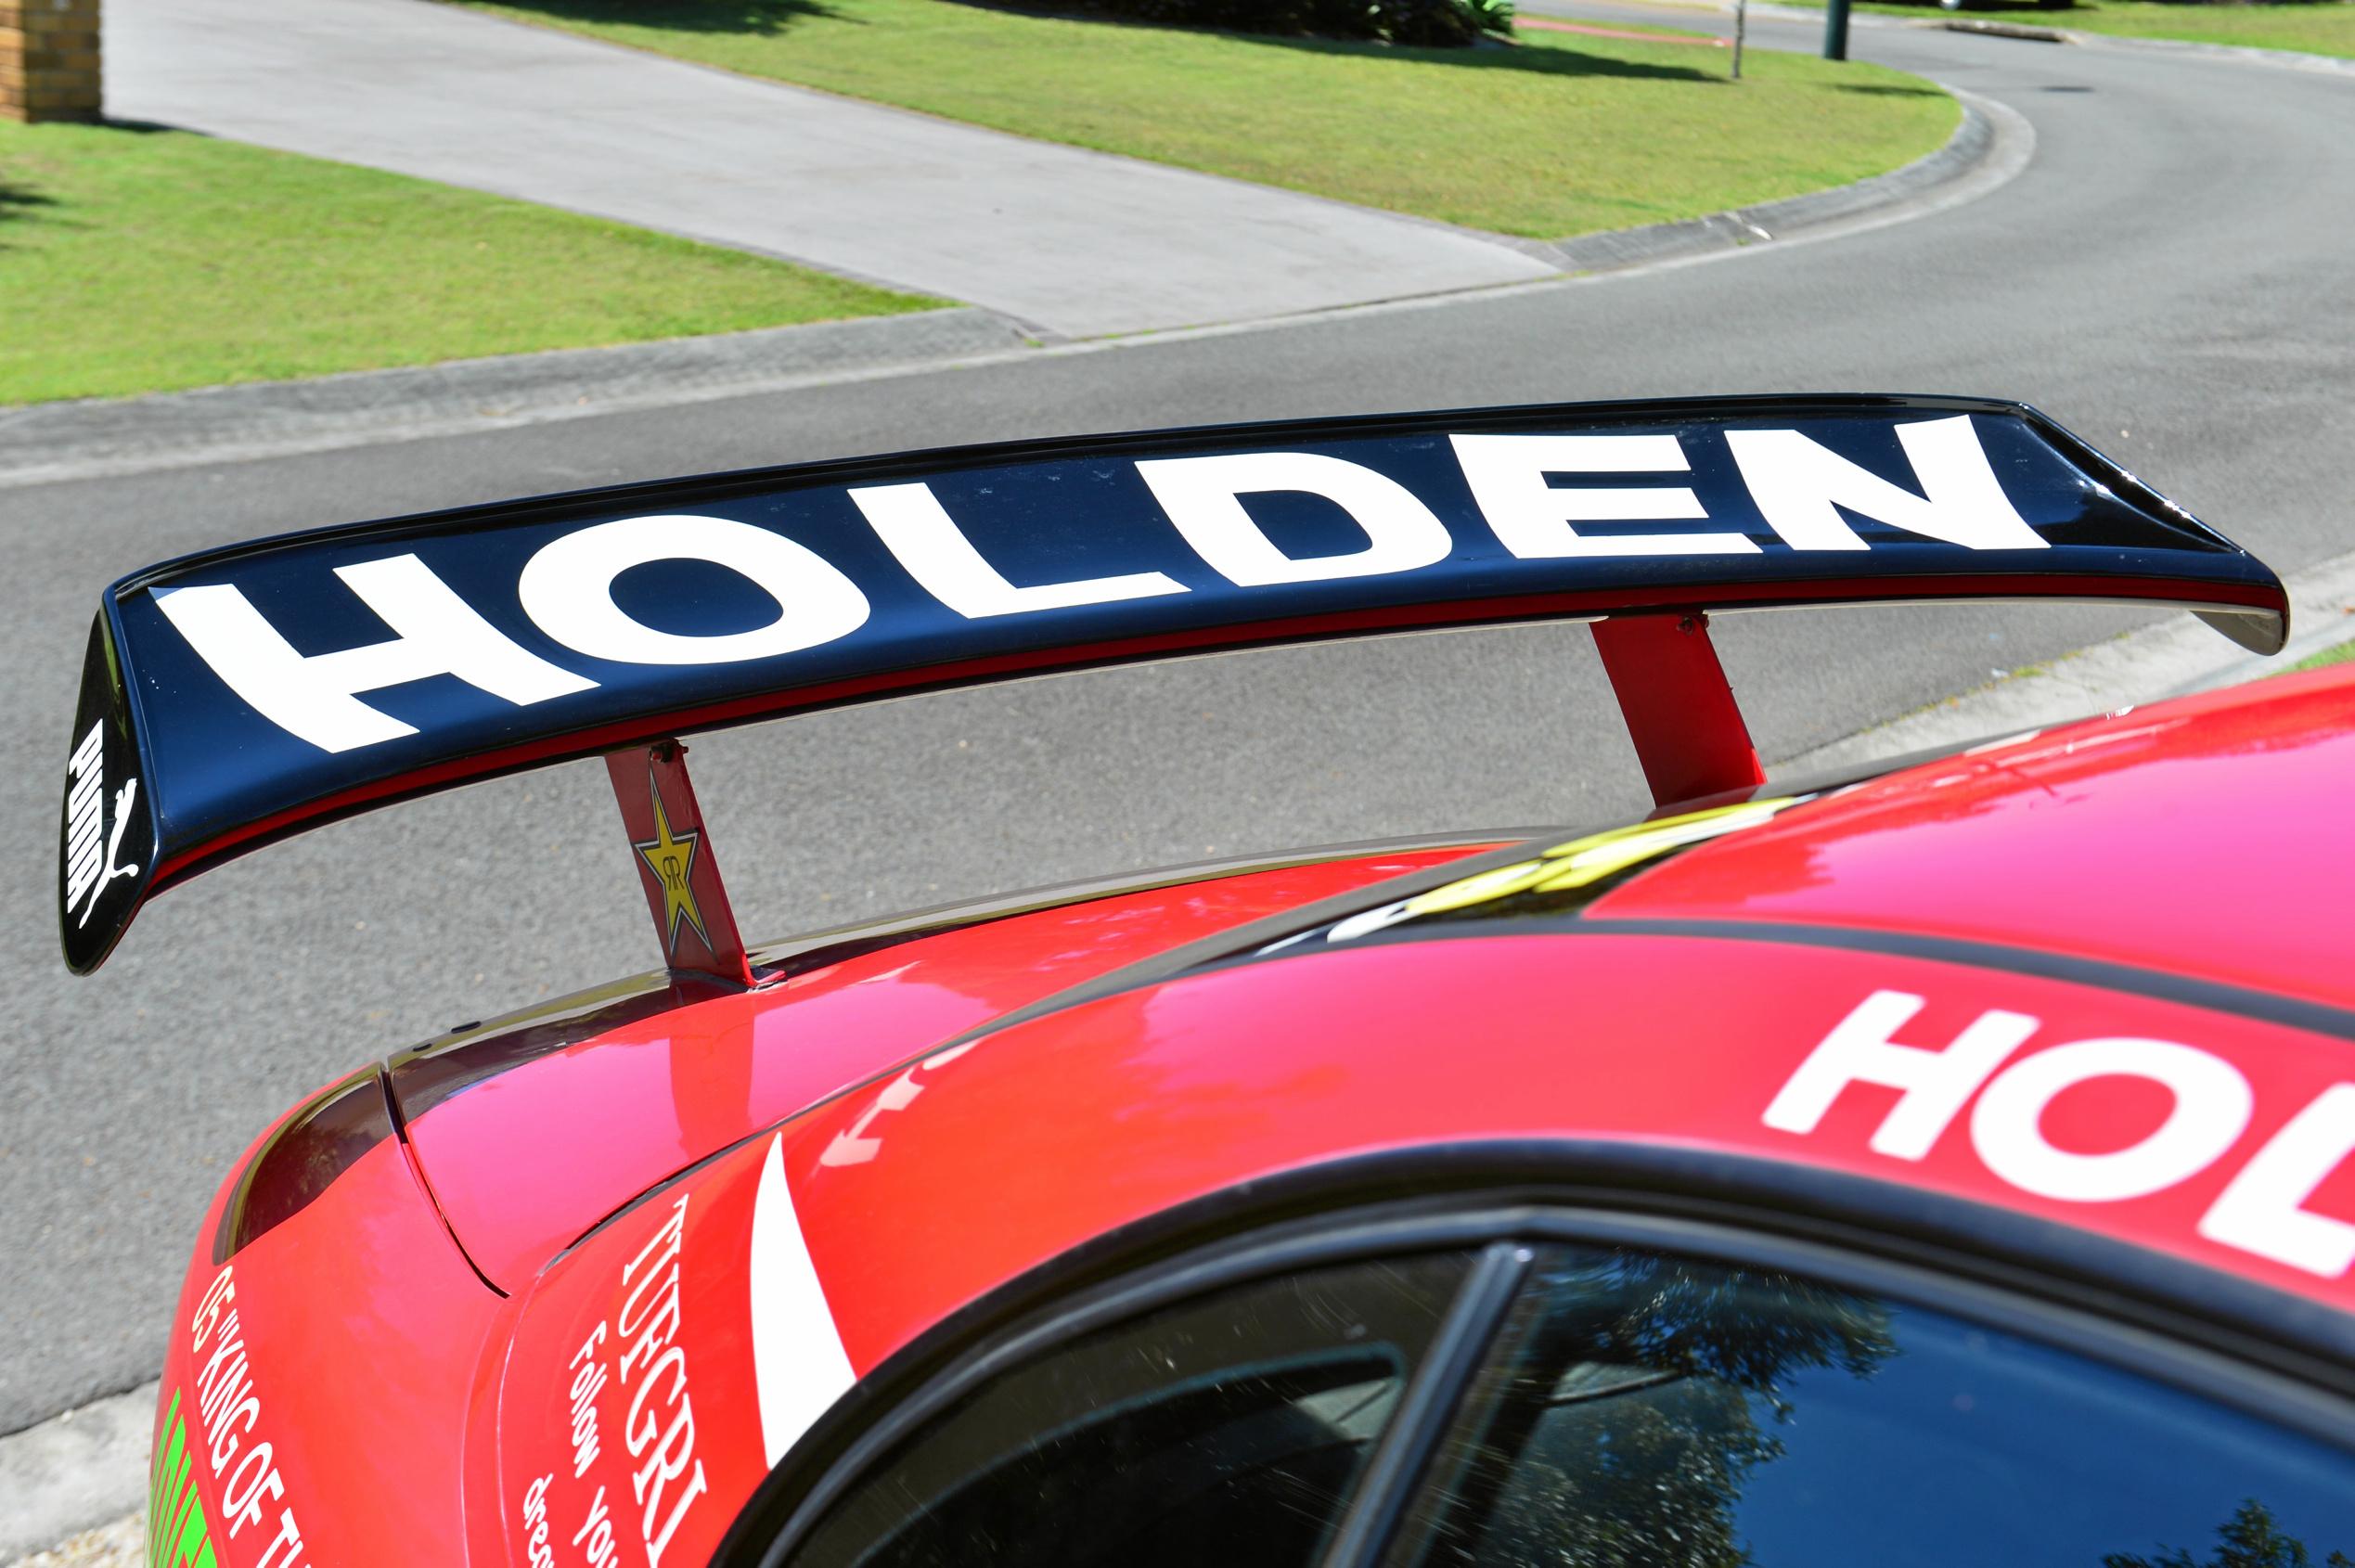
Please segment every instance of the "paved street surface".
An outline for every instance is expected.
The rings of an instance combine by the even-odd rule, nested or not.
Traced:
[[[1529,400],[1823,389],[2006,393],[2031,398],[2287,571],[2355,546],[2355,315],[2345,308],[2346,257],[2355,252],[2355,82],[2168,55],[1860,27],[1855,53],[1931,73],[2016,109],[2036,126],[2037,156],[2018,180],[1965,207],[1854,237],[1487,298],[510,431],[207,469],[0,491],[0,579],[9,583],[0,724],[23,742],[8,793],[0,957],[15,978],[0,1032],[0,1242],[14,1289],[0,1343],[0,1430],[150,1377],[206,1196],[268,1118],[330,1075],[434,1030],[648,965],[652,940],[601,770],[588,765],[491,784],[338,826],[252,856],[161,898],[100,977],[68,978],[50,926],[59,771],[88,615],[110,577],[175,552],[305,524],[664,474],[946,442],[1235,418]],[[1010,886],[1216,854],[1478,823],[1592,822],[1642,803],[1584,632],[1571,627],[1416,638],[1119,671],[818,716],[698,741],[696,774],[741,910],[761,937]],[[1719,641],[1765,751],[1780,757],[2136,623],[2132,611],[1953,608],[1726,618]],[[1815,29],[1758,23],[1757,41],[1809,47]]]
[[[1553,269],[1511,248],[1448,228],[1248,184],[1022,138],[724,72],[417,0],[108,0],[109,112],[508,195],[792,259],[900,288],[993,308],[1055,333],[1081,337],[1249,318],[1540,277]]]

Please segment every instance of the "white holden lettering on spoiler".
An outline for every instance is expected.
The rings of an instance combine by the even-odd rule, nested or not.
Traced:
[[[544,545],[522,568],[515,591],[529,620],[562,649],[612,663],[697,667],[772,658],[839,641],[868,623],[869,599],[839,566],[781,533],[748,522],[700,515],[658,515],[592,523]],[[331,753],[413,735],[415,727],[359,700],[362,693],[445,675],[521,707],[587,690],[598,683],[524,649],[468,605],[414,554],[337,567],[335,572],[395,635],[390,639],[323,654],[300,654],[232,584],[154,590],[164,613],[227,686],[278,727]],[[1244,588],[1410,572],[1448,559],[1458,544],[1432,508],[1399,482],[1368,467],[1321,453],[1273,452],[1140,460],[1134,465],[1186,545],[1208,568]],[[1729,431],[1724,437],[1760,514],[1794,550],[1867,550],[1841,508],[1906,532],[1976,550],[2049,547],[2004,496],[1968,415],[1895,426],[1922,491],[1918,495],[1861,468],[1795,430]],[[1700,497],[1688,486],[1553,485],[1551,475],[1684,474],[1691,464],[1676,435],[1454,435],[1451,445],[1487,527],[1515,558],[1757,555],[1761,546],[1740,532],[1719,530],[1600,535],[1578,533],[1577,523],[1706,520]],[[1185,593],[1187,585],[1160,570],[1018,587],[981,555],[925,483],[853,488],[848,497],[916,583],[955,615],[974,620]],[[738,573],[775,601],[777,616],[753,630],[697,635],[648,626],[614,600],[613,583],[631,568],[663,560],[702,560]],[[1304,558],[1286,553],[1250,513],[1241,497],[1268,493],[1310,494],[1337,505],[1366,535],[1362,548]]]
[[[772,1468],[820,1415],[855,1382],[855,1376],[798,1221],[782,1161],[782,1135],[771,1141],[755,1193],[748,1264],[753,1371],[766,1463]]]
[[[1793,548],[1804,550],[1863,550],[1870,547],[1839,513],[1842,507],[1906,531],[1974,549],[2048,548],[2050,545],[2019,516],[1997,481],[1968,415],[1896,426],[1896,433],[1924,492],[1915,496],[1793,430],[1730,431],[1725,435],[1750,494],[1766,520]]]
[[[902,566],[933,597],[968,620],[1030,611],[1069,608],[1187,592],[1186,586],[1160,571],[1048,585],[1016,586],[997,571],[964,535],[924,482],[850,489],[848,495]]]
[[[2255,1094],[2238,1068],[2211,1052],[2171,1041],[2142,1037],[2101,1037],[2052,1045],[2007,1067],[2005,1063],[2042,1025],[2036,1017],[1996,1009],[1985,1011],[1942,1049],[1898,1043],[1893,1035],[1925,1006],[1920,996],[1882,989],[1872,994],[1825,1036],[1777,1093],[1761,1120],[1776,1131],[1811,1136],[1834,1102],[1854,1085],[1900,1091],[1867,1143],[1874,1152],[1907,1161],[1923,1160],[1973,1099],[1967,1132],[1972,1149],[1989,1173],[2024,1192],[2069,1202],[2107,1202],[2151,1196],[2207,1171],[2237,1144],[2255,1115]],[[2355,1266],[2355,1224],[2308,1210],[2305,1203],[2355,1150],[2355,1083],[2331,1086],[2279,1129],[2244,1163],[2197,1223],[2205,1239],[2325,1278],[2340,1278]],[[2166,1089],[2171,1107],[2160,1125],[2126,1148],[2093,1153],[2062,1150],[2045,1138],[2040,1123],[2046,1109],[2067,1088],[2103,1077],[2139,1078]]]
[[[1705,519],[1708,515],[1694,492],[1686,487],[1553,487],[1550,474],[1683,472],[1691,469],[1680,443],[1674,435],[1455,435],[1449,440],[1486,521],[1508,550],[1520,559],[1760,553],[1758,545],[1740,533],[1713,532],[1592,536],[1576,533],[1575,522]]]
[[[336,568],[335,572],[396,635],[392,639],[317,655],[301,655],[232,585],[157,591],[159,607],[226,686],[277,726],[328,752],[339,752],[415,733],[415,727],[359,700],[357,694],[445,674],[521,707],[590,689],[598,684],[530,653],[491,625],[412,554]]]
[[[1417,570],[1446,559],[1454,544],[1443,522],[1405,486],[1373,469],[1323,454],[1267,453],[1139,461],[1136,468],[1185,540],[1206,563],[1241,587],[1323,581]],[[1301,493],[1319,495],[1339,505],[1367,534],[1367,545],[1358,551],[1300,559],[1281,552],[1241,504],[1240,495],[1256,493]]]
[[[544,632],[576,651],[611,662],[653,665],[703,665],[768,658],[835,641],[865,624],[871,608],[860,589],[824,558],[783,535],[748,523],[701,515],[638,517],[597,524],[560,537],[538,550],[521,571],[518,593],[526,613]],[[778,605],[777,618],[758,629],[718,635],[685,635],[651,628],[624,610],[611,597],[613,581],[631,568],[664,560],[700,560],[730,569],[765,591]]]

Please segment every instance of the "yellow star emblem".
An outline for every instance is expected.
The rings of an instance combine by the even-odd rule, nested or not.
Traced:
[[[663,906],[662,919],[665,932],[666,956],[675,955],[682,919],[693,929],[708,951],[712,945],[695,899],[691,880],[700,845],[701,830],[675,833],[669,822],[662,793],[650,769],[649,789],[655,818],[655,837],[632,843],[663,889]]]

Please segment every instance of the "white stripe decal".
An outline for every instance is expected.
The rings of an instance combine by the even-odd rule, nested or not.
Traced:
[[[771,1467],[856,1379],[802,1234],[783,1166],[780,1135],[772,1140],[756,1191],[748,1266],[753,1368],[766,1461]]]

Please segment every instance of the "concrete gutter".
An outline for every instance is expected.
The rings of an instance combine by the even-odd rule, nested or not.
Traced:
[[[974,307],[591,349],[567,350],[116,399],[86,399],[0,409],[0,487],[15,487],[462,433],[877,378],[1213,334],[1268,330],[1353,314],[1556,286],[1578,276],[1706,258],[1776,240],[1823,238],[1931,214],[1988,193],[2024,169],[2034,148],[2034,130],[2014,109],[1962,92],[1962,122],[1944,147],[1910,165],[1846,186],[1690,220],[1551,242],[1489,236],[1558,269],[1552,277],[1135,337],[1058,342],[1011,316]]]
[[[44,1551],[73,1534],[113,1522],[143,1502],[159,1384],[150,1383],[94,1402],[28,1429],[0,1437],[0,1562],[15,1562],[26,1554]]]
[[[10,1568],[147,1568],[144,1511],[128,1514],[107,1524],[75,1534],[54,1546],[17,1560]]]

